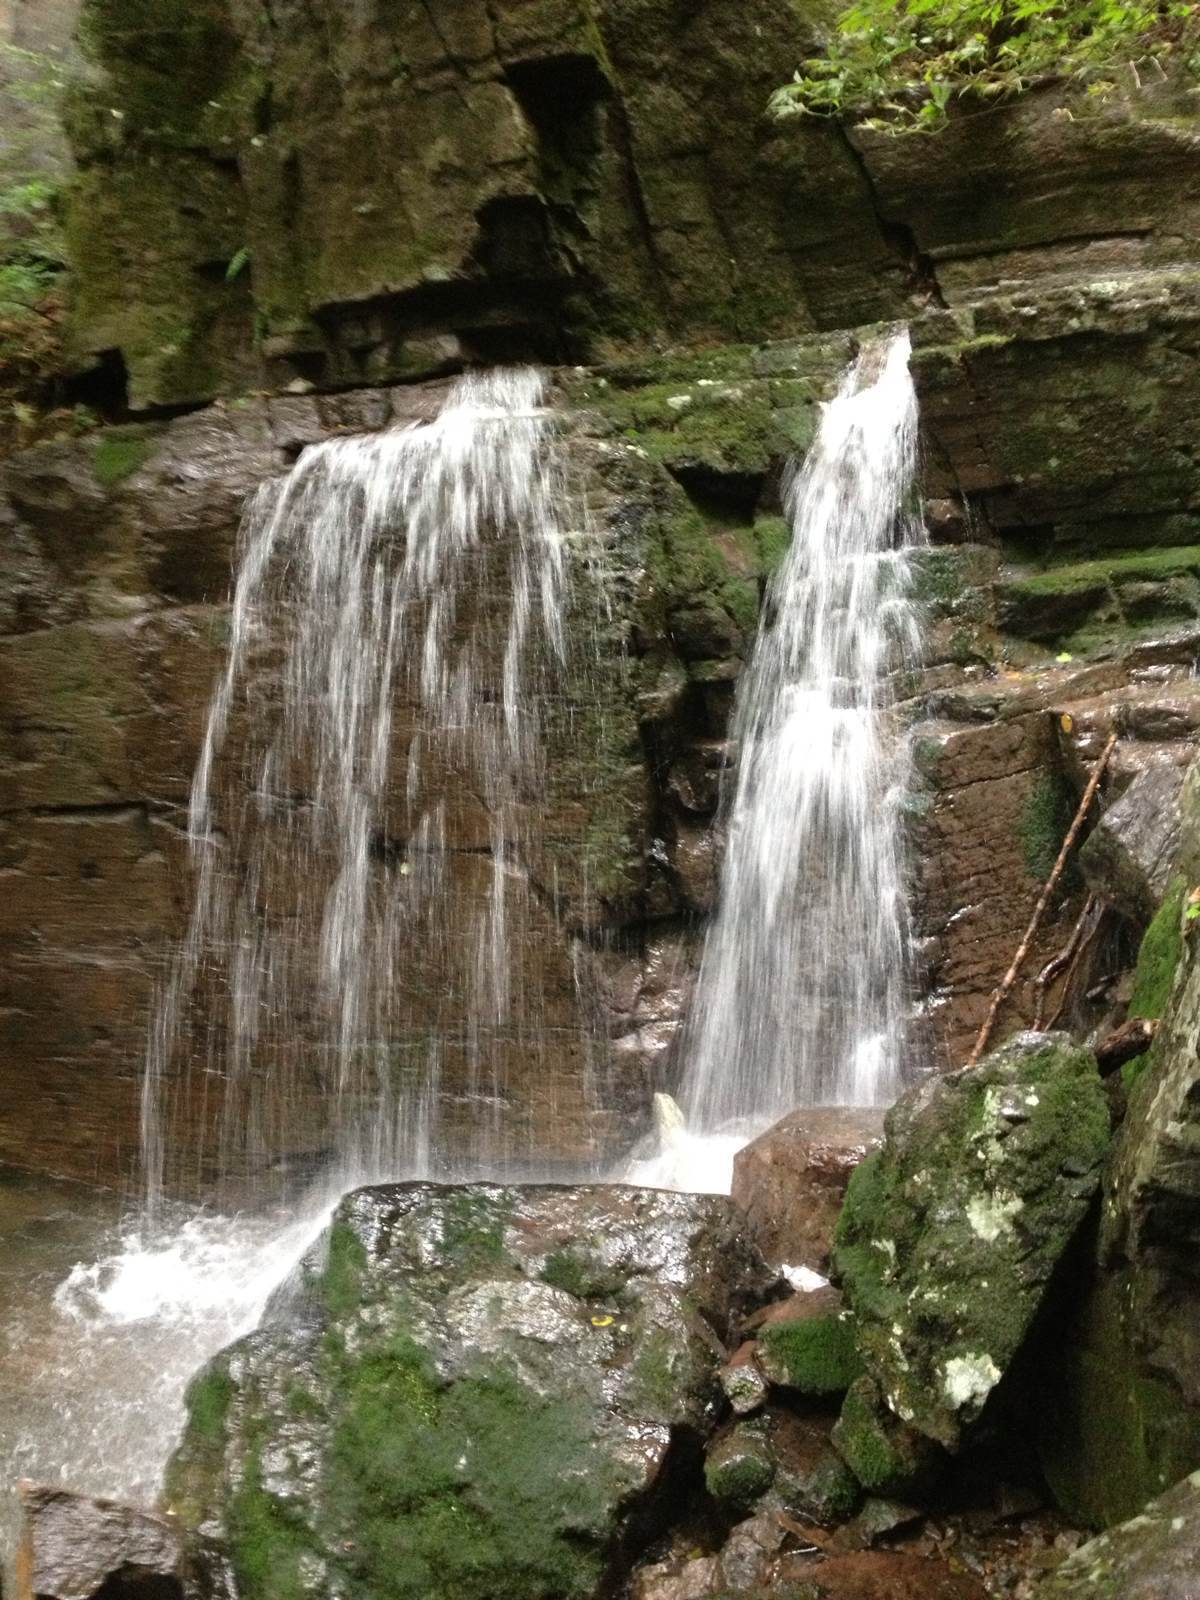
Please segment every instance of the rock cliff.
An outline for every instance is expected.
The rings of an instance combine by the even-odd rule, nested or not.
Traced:
[[[768,121],[764,102],[815,40],[827,8],[671,4],[671,0],[503,0],[448,8],[213,0],[165,11],[142,0],[86,0],[80,34],[90,64],[67,106],[78,171],[68,209],[74,279],[69,336],[78,392],[114,421],[101,431],[38,445],[4,464],[0,516],[11,553],[0,594],[6,691],[0,775],[10,954],[3,976],[5,1077],[22,1088],[0,1154],[91,1177],[127,1174],[135,1158],[137,1078],[155,966],[189,899],[179,823],[209,690],[220,658],[238,511],[247,492],[318,438],[430,415],[445,371],[500,358],[551,363],[578,494],[570,518],[595,530],[614,573],[609,645],[590,682],[565,688],[603,735],[555,760],[556,866],[586,861],[591,904],[561,908],[536,981],[560,1000],[545,1090],[516,1066],[506,1118],[563,1170],[610,1156],[673,1073],[671,1050],[713,884],[715,806],[733,687],[780,544],[779,468],[810,440],[814,407],[880,320],[909,320],[924,420],[931,549],[921,561],[929,646],[918,677],[901,688],[918,762],[909,809],[926,1060],[962,1060],[1109,727],[1123,730],[1105,790],[1114,799],[1147,764],[1185,759],[1200,721],[1190,673],[1200,639],[1200,493],[1189,434],[1200,387],[1200,211],[1194,101],[1170,81],[1119,94],[1096,109],[1044,89],[918,140],[812,120]],[[1000,1028],[1031,1022],[1039,1002],[1031,977],[1067,941],[1086,892],[1075,874],[1053,902]],[[1141,927],[1127,905],[1102,919],[1096,979],[1129,965]],[[1047,996],[1098,1021],[1111,997],[1084,998],[1086,962]],[[589,1108],[578,1091],[585,1056],[598,1092]],[[46,1126],[46,1094],[72,1114]]]

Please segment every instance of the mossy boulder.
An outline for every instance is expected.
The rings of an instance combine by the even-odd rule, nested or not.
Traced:
[[[835,1290],[819,1290],[785,1303],[789,1314],[767,1323],[759,1331],[757,1362],[764,1374],[775,1384],[812,1396],[844,1393],[861,1371],[861,1362],[857,1352],[853,1320]]]
[[[857,1321],[858,1352],[894,1417],[953,1451],[1006,1372],[1042,1302],[1050,1277],[1077,1229],[1099,1184],[1101,1164],[1109,1141],[1109,1116],[1094,1058],[1060,1034],[1022,1034],[973,1067],[927,1079],[904,1095],[886,1118],[884,1147],[865,1161],[851,1180],[835,1241],[833,1265]]]
[[[873,1380],[865,1376],[858,1379],[849,1390],[832,1433],[832,1443],[858,1483],[870,1494],[916,1498],[927,1492],[936,1481],[945,1458],[939,1446],[908,1423],[901,1420],[890,1409]]]
[[[770,1487],[775,1477],[776,1465],[770,1446],[765,1422],[756,1420],[737,1423],[714,1441],[707,1452],[704,1470],[705,1484],[709,1494],[727,1510],[734,1513],[743,1512],[757,1501]]]
[[[702,1437],[715,1413],[720,1342],[734,1308],[764,1277],[728,1200],[607,1187],[443,1187],[410,1184],[358,1191],[341,1203],[326,1239],[304,1261],[297,1281],[276,1299],[258,1331],[224,1352],[192,1385],[185,1439],[169,1470],[168,1500],[190,1529],[224,1544],[243,1600],[290,1600],[333,1593],[369,1600],[574,1600],[607,1591],[655,1525],[657,1495],[670,1493],[678,1440]]]
[[[1035,1600],[1193,1600],[1200,1563],[1200,1472],[1193,1472],[1131,1519],[1079,1548],[1037,1589]]]

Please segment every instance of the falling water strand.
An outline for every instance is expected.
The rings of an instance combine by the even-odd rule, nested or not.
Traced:
[[[889,676],[918,644],[917,608],[911,596],[909,554],[922,529],[912,507],[918,410],[908,368],[907,334],[861,353],[823,413],[815,441],[785,492],[793,542],[768,592],[760,634],[739,688],[732,732],[739,753],[733,791],[724,798],[727,835],[718,908],[707,938],[687,1033],[682,1103],[689,1130],[704,1136],[733,1124],[760,1125],[800,1104],[882,1104],[895,1093],[906,1003],[907,935],[897,811],[906,776],[905,742],[892,731],[882,705]]]
[[[213,699],[191,796],[189,832],[197,879],[191,921],[151,1032],[143,1100],[144,1159],[152,1197],[174,1188],[245,1181],[260,1195],[265,1175],[325,1168],[343,1185],[366,1178],[428,1172],[442,1103],[438,1084],[449,1054],[468,1171],[510,1155],[498,1124],[506,1059],[536,1027],[536,997],[516,993],[510,953],[521,918],[535,913],[525,865],[540,792],[539,710],[547,677],[564,659],[565,558],[556,522],[561,496],[540,375],[520,369],[459,379],[434,421],[367,437],[333,439],[305,450],[288,476],[261,488],[245,517],[226,669]]]

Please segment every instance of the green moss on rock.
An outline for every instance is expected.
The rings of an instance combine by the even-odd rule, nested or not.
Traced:
[[[1136,1300],[1127,1272],[1104,1272],[1082,1302],[1050,1364],[1047,1383],[1039,1404],[1037,1443],[1041,1465],[1057,1504],[1072,1521],[1089,1528],[1103,1528],[1130,1517],[1200,1461],[1200,1418],[1184,1404],[1177,1389],[1162,1376],[1146,1370],[1135,1349],[1131,1310]]]
[[[1200,546],[1129,551],[1008,578],[997,586],[1000,625],[1010,633],[1082,654],[1098,652],[1108,641],[1120,636],[1135,637],[1180,616],[1200,616]]]
[[[759,1334],[759,1364],[772,1381],[811,1395],[823,1395],[844,1392],[862,1371],[851,1318],[843,1312],[769,1324]]]
[[[358,1234],[344,1222],[335,1221],[329,1232],[325,1265],[320,1281],[320,1292],[328,1311],[336,1318],[347,1316],[357,1308],[363,1291],[364,1276],[368,1262],[366,1250]]]
[[[733,1513],[745,1512],[770,1488],[775,1477],[776,1466],[764,1428],[755,1422],[737,1424],[713,1443],[706,1457],[704,1469],[705,1485],[711,1496]]]
[[[243,1600],[298,1600],[336,1593],[367,1600],[588,1600],[621,1576],[627,1521],[644,1511],[672,1464],[669,1442],[680,1427],[698,1434],[711,1423],[719,1343],[696,1307],[704,1303],[723,1325],[732,1308],[732,1280],[761,1275],[729,1201],[606,1188],[409,1185],[356,1192],[341,1204],[325,1249],[305,1259],[289,1302],[274,1304],[263,1327],[227,1351],[193,1396],[193,1415],[169,1474],[169,1495],[186,1526],[224,1537]],[[615,1316],[586,1302],[601,1280],[624,1280],[623,1302]]]
[[[540,1396],[504,1360],[480,1363],[470,1376],[448,1387],[438,1382],[428,1354],[410,1340],[400,1339],[349,1368],[341,1387],[341,1417],[333,1436],[325,1492],[334,1522],[345,1529],[349,1569],[356,1583],[373,1595],[436,1600],[483,1600],[590,1595],[601,1573],[600,1552],[565,1536],[564,1522],[594,1534],[605,1525],[612,1490],[603,1466],[580,1470],[589,1457],[591,1418],[583,1395]]]
[[[1149,925],[1140,946],[1135,974],[1134,989],[1129,1008],[1129,1017],[1160,1019],[1167,1006],[1183,949],[1182,913],[1188,886],[1183,876],[1177,876],[1170,884],[1162,905]]]
[[[856,1172],[837,1226],[833,1266],[856,1320],[859,1353],[895,1417],[952,1450],[966,1427],[976,1419],[1019,1348],[1057,1263],[1080,1223],[1097,1186],[1110,1131],[1107,1106],[1093,1056],[1060,1035],[1020,1035],[973,1068],[927,1080],[905,1094],[887,1116],[885,1146]]]
[[[153,441],[143,433],[129,433],[107,432],[97,439],[93,456],[93,471],[98,482],[104,489],[111,489],[140,469],[153,453]]]
[[[548,1255],[540,1273],[541,1280],[582,1300],[617,1300],[625,1286],[625,1276],[604,1262],[598,1253],[581,1246],[561,1248]]]
[[[1188,1600],[1195,1591],[1195,1575],[1200,1566],[1200,1472],[1195,1470],[1119,1526],[1079,1547],[1036,1591],[1035,1600]]]
[[[238,1582],[238,1592],[249,1600],[301,1600],[312,1594],[317,1564],[311,1541],[300,1517],[264,1488],[261,1452],[255,1448],[248,1456],[241,1481],[231,1499],[227,1524],[229,1557]]]
[[[1037,776],[1023,807],[1018,825],[1018,835],[1026,865],[1031,877],[1043,884],[1049,877],[1071,824],[1078,802],[1065,777],[1057,771],[1046,771]]]
[[[874,1383],[862,1376],[849,1389],[832,1434],[833,1445],[862,1488],[872,1494],[903,1497],[924,1495],[935,1481],[942,1465],[942,1454],[931,1441],[900,1420],[884,1404]]]

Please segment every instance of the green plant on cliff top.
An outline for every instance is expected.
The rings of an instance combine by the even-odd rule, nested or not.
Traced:
[[[793,82],[774,93],[769,108],[777,118],[800,113],[869,116],[892,128],[933,131],[944,125],[953,100],[988,101],[1006,98],[1038,84],[1071,80],[1099,97],[1112,91],[1118,78],[1136,88],[1143,72],[1161,79],[1164,61],[1178,63],[1190,76],[1200,76],[1200,20],[1192,0],[1133,0],[1085,0],[1071,5],[1045,0],[856,0],[841,13],[825,55],[804,61]]]

